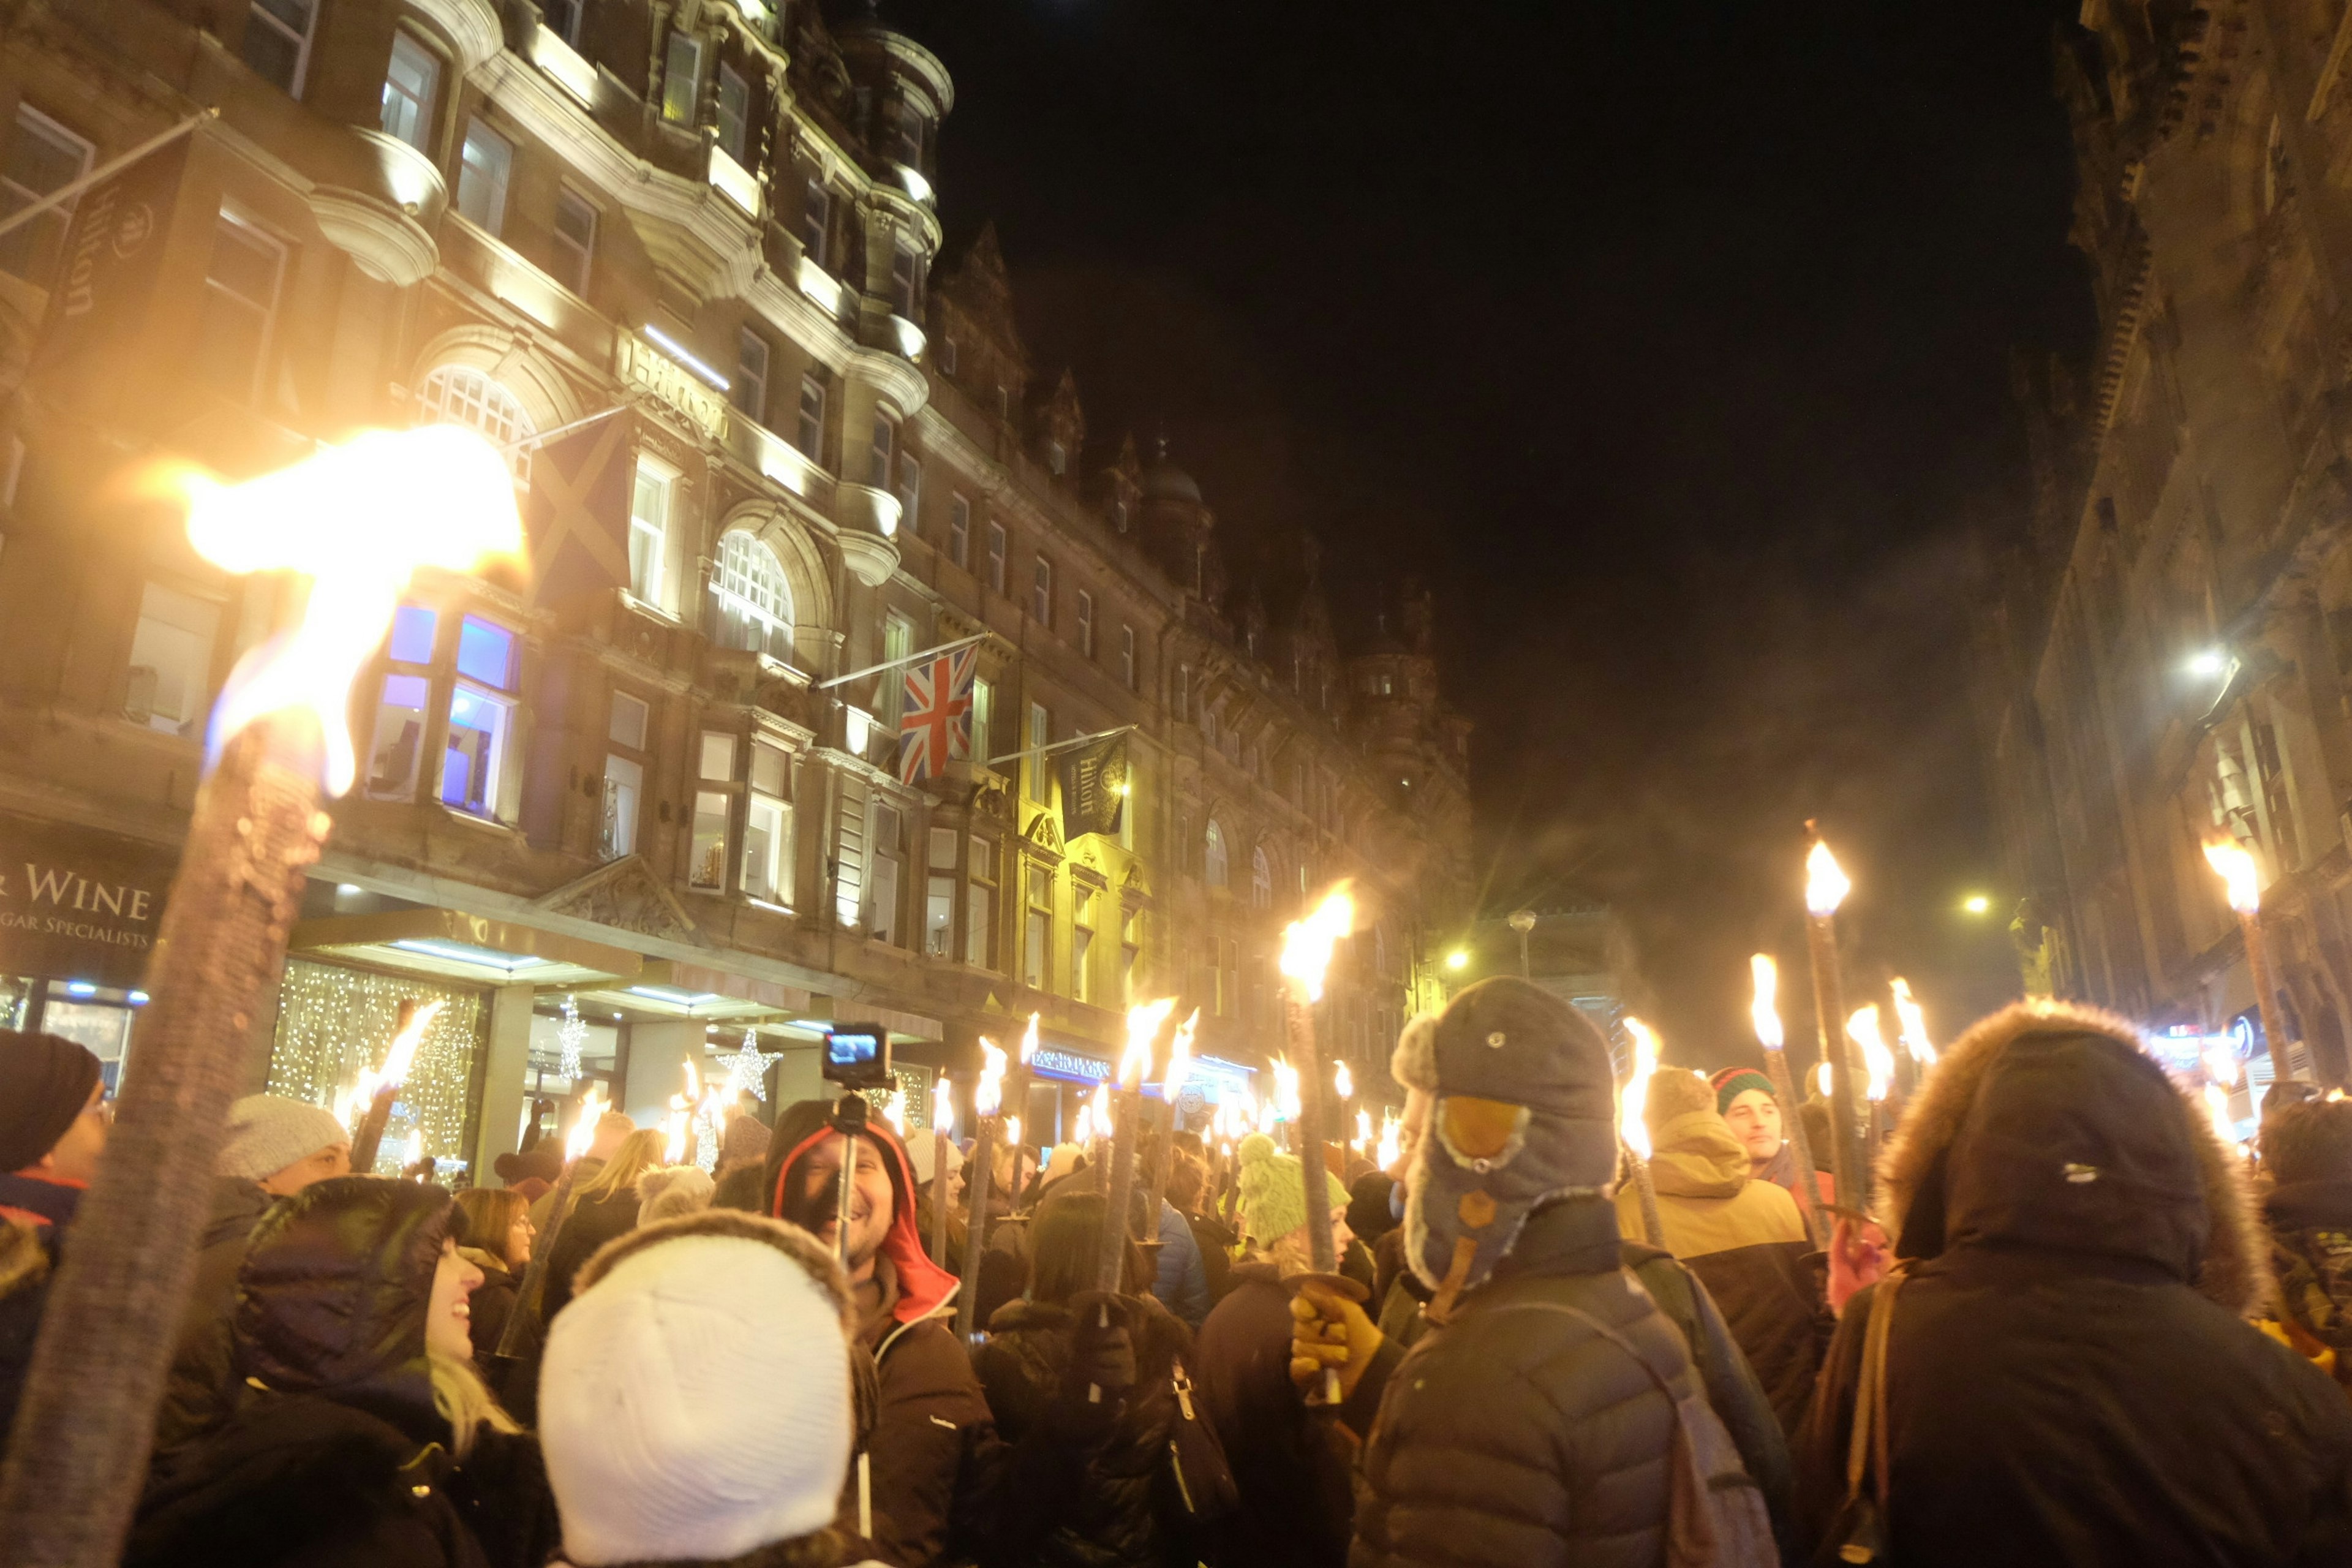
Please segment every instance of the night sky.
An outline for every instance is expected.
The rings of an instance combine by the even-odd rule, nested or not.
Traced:
[[[2064,243],[2072,186],[2067,121],[2052,96],[2051,38],[2075,8],[2061,0],[1664,5],[1656,0],[1223,5],[1194,0],[886,0],[881,15],[937,51],[960,89],[940,151],[950,251],[994,219],[1040,374],[1073,367],[1090,420],[1090,465],[1164,428],[1240,555],[1290,529],[1315,532],[1343,626],[1369,630],[1384,577],[1416,569],[1437,588],[1449,698],[1477,721],[1474,778],[1489,910],[1605,899],[1633,921],[1670,1058],[1708,1067],[1746,1054],[1747,953],[1763,947],[1801,973],[1801,824],[1817,815],[1853,876],[1851,984],[1906,971],[1945,1035],[2016,988],[2003,928],[2020,890],[1998,886],[1967,677],[1984,542],[2013,535],[2026,500],[2011,353],[2086,356],[2093,324],[2084,269]],[[1969,921],[1959,899],[1990,893],[1998,917]],[[1809,1037],[1800,981],[1790,1038]]]

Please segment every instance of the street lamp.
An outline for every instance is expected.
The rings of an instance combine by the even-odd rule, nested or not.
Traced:
[[[1983,894],[1970,894],[1963,900],[1962,908],[1965,912],[1972,916],[1981,916],[1989,912],[1991,906],[1990,898]]]
[[[1538,917],[1532,910],[1523,908],[1509,914],[1506,923],[1519,935],[1523,979],[1530,977],[1528,949],[1528,936],[1536,924]]]
[[[1449,969],[1459,971],[1466,967],[1469,958],[1468,951],[1462,949],[1454,949],[1446,957],[1445,962]]]

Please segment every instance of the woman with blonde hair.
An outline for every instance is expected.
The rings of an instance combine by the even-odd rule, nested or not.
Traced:
[[[484,1279],[470,1297],[470,1331],[477,1364],[488,1374],[507,1321],[519,1300],[520,1280],[530,1260],[535,1236],[526,1195],[514,1189],[471,1188],[458,1194],[456,1202],[464,1220],[465,1239],[458,1248],[460,1257],[481,1271]],[[529,1355],[530,1344],[520,1353]]]
[[[630,1132],[594,1177],[575,1191],[567,1212],[552,1225],[548,1266],[541,1298],[541,1323],[549,1323],[572,1298],[573,1278],[583,1264],[604,1244],[633,1229],[638,1224],[641,1177],[660,1166],[666,1135],[649,1127]]]

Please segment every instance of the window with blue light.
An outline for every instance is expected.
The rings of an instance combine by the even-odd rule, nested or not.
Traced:
[[[394,613],[388,649],[390,658],[394,662],[411,664],[429,664],[433,659],[437,630],[437,611],[416,605],[401,605]]]
[[[469,616],[463,618],[459,635],[457,665],[459,675],[500,690],[510,690],[514,686],[515,638],[512,631]]]

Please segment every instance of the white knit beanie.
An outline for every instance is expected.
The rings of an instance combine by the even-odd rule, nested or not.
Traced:
[[[320,1106],[278,1095],[257,1094],[236,1100],[229,1110],[226,1138],[215,1166],[217,1174],[257,1183],[326,1148],[351,1145],[352,1134],[331,1112]]]
[[[554,1318],[544,1353],[538,1408],[546,1468],[561,1514],[566,1559],[583,1568],[611,1563],[727,1559],[822,1530],[835,1519],[851,1450],[851,1384],[841,1310],[801,1264],[764,1241],[727,1234],[684,1233],[622,1257]]]

